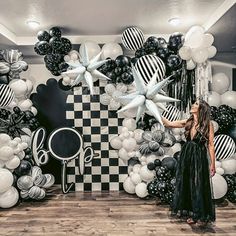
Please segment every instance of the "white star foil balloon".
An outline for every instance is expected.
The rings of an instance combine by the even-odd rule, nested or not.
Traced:
[[[99,79],[106,80],[110,80],[110,78],[109,78],[97,70],[97,69],[108,61],[109,60],[105,60],[99,61],[102,52],[101,52],[93,58],[89,60],[87,49],[85,44],[82,44],[81,47],[80,62],[66,62],[72,69],[62,73],[62,74],[70,76],[70,75],[74,75],[76,74],[77,76],[73,82],[71,83],[71,87],[73,87],[77,85],[84,80],[87,84],[90,90],[90,92],[93,96],[93,78],[96,77]]]
[[[162,90],[168,83],[171,76],[157,83],[156,84],[157,73],[154,74],[150,81],[146,86],[141,76],[137,70],[133,67],[132,70],[137,91],[128,95],[120,97],[121,102],[122,101],[130,102],[117,112],[120,112],[128,110],[128,109],[137,108],[136,122],[138,121],[143,114],[147,111],[153,115],[159,123],[163,126],[162,120],[161,118],[161,114],[158,108],[160,108],[164,110],[166,110],[165,106],[161,103],[166,102],[175,102],[180,100],[176,99],[163,95],[163,90]]]

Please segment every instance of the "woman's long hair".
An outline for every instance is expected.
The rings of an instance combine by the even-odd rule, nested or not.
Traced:
[[[202,137],[207,141],[209,140],[209,132],[210,116],[211,112],[209,104],[203,100],[199,100],[198,120],[198,122],[196,130],[200,133],[201,133]],[[193,116],[192,114],[188,120],[187,120],[185,128],[185,135],[186,137],[191,136],[190,134],[191,128],[192,128],[194,124],[193,120]]]

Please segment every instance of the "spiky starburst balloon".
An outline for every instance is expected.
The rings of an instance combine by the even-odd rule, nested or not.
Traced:
[[[85,44],[83,44],[82,43],[80,53],[81,51],[80,58],[80,62],[67,62],[67,63],[72,69],[62,73],[63,74],[68,75],[72,75],[76,74],[77,76],[73,82],[71,83],[71,87],[73,87],[77,85],[84,80],[85,80],[90,90],[90,92],[93,96],[93,80],[95,76],[99,79],[106,80],[110,80],[110,78],[109,78],[97,70],[97,69],[108,61],[109,60],[105,60],[99,61],[102,52],[101,52],[90,60],[89,59],[88,52]]]
[[[166,102],[175,102],[180,100],[176,99],[166,96],[163,95],[163,91],[162,89],[167,85],[169,81],[171,76],[157,83],[156,82],[157,73],[155,73],[148,84],[146,86],[139,72],[133,67],[132,70],[136,86],[137,91],[135,93],[129,94],[125,96],[120,97],[120,99],[129,103],[117,112],[121,112],[132,108],[137,108],[136,122],[139,120],[143,113],[147,111],[149,111],[156,119],[161,125],[163,125],[161,117],[161,114],[158,108],[158,107],[164,110],[166,110],[165,106],[161,103]]]

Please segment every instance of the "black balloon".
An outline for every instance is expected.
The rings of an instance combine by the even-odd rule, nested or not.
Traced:
[[[183,34],[181,33],[175,32],[177,33],[172,34],[169,38],[168,46],[172,51],[177,52],[183,44]]]
[[[51,37],[55,37],[60,38],[61,36],[61,30],[57,27],[53,27],[49,30],[49,35],[50,33]]]
[[[182,61],[182,59],[177,55],[171,54],[173,55],[171,55],[167,58],[166,63],[169,69],[173,71],[179,68],[180,68]]]
[[[131,62],[134,66],[135,64],[138,60],[138,58],[134,57],[132,59],[131,57]]]
[[[165,39],[161,37],[158,38],[159,44],[159,46],[162,47],[167,47],[167,43]]]
[[[51,52],[51,48],[52,49],[50,45],[47,41],[41,41],[37,43],[36,42],[35,48],[36,46],[35,50],[37,54],[38,51],[40,54],[41,55],[45,55]]]
[[[146,41],[146,42],[150,43],[156,47],[159,47],[159,42],[158,38],[154,36],[150,36]]]
[[[235,123],[229,127],[227,134],[232,138],[233,138],[233,139],[236,143],[236,123]]]
[[[151,162],[147,164],[147,168],[150,170],[154,170],[156,166],[155,165],[155,164]]]
[[[60,48],[60,52],[64,54],[66,54],[71,51],[72,47],[72,45],[69,39],[62,37],[61,39],[62,47]]]
[[[62,43],[61,39],[56,37],[52,37],[49,41],[49,43],[54,51],[59,50],[60,50],[61,46],[62,48]]]
[[[32,166],[30,162],[25,160],[22,160],[20,164],[15,170],[16,175],[21,176],[30,174],[30,173]]]
[[[144,48],[142,48],[138,49],[135,53],[135,57],[138,58],[142,56],[147,55],[147,54]]]
[[[180,151],[179,151],[175,153],[174,153],[173,157],[175,158],[177,162],[179,161],[180,157]]]
[[[49,41],[51,36],[50,35],[47,31],[43,30],[42,30],[38,32],[37,37],[39,41]]]
[[[122,67],[125,66],[130,65],[130,62],[128,57],[123,55],[118,56],[115,60],[115,62],[118,67]]]
[[[8,75],[0,75],[0,84],[8,84],[9,83],[9,79]]]
[[[166,167],[171,171],[175,171],[177,163],[176,159],[172,157],[164,157],[166,158],[162,159],[161,165]]]
[[[155,162],[154,163],[155,167],[161,166],[161,160],[157,159],[153,161]]]
[[[156,51],[157,56],[160,57],[163,61],[167,61],[166,60],[170,54],[169,49],[164,47],[159,47]]]

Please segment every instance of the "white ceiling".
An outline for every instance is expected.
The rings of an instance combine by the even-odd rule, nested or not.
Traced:
[[[18,46],[24,48],[34,44],[37,40],[36,37],[37,31],[44,29],[48,29],[53,26],[58,26],[62,28],[63,35],[68,37],[74,45],[86,40],[94,40],[98,43],[105,43],[109,41],[120,42],[120,36],[123,30],[129,26],[137,26],[143,31],[145,35],[154,35],[167,36],[172,33],[177,31],[185,33],[192,25],[203,25],[207,30],[214,24],[235,4],[236,0],[0,0],[0,45]],[[36,30],[30,29],[26,23],[27,20],[35,20],[40,22],[40,27]],[[182,23],[178,26],[171,26],[167,20],[173,17],[181,17]]]

